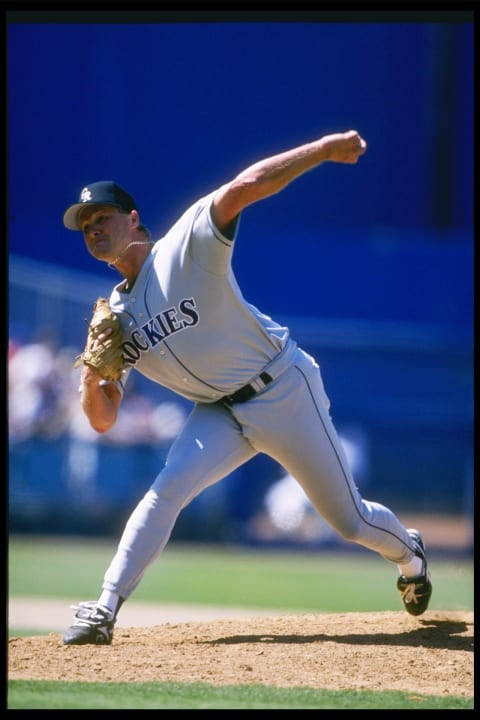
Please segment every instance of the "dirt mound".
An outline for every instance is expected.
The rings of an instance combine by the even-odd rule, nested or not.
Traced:
[[[64,646],[60,633],[29,637],[14,637],[9,640],[8,663],[8,679],[50,679],[70,681],[121,682],[173,681],[218,684],[258,684],[285,687],[306,686],[316,688],[370,690],[397,690],[446,696],[473,696],[473,612],[427,612],[419,619],[402,612],[303,614],[286,616],[233,618],[201,622],[168,623],[151,627],[116,628],[112,646]]]

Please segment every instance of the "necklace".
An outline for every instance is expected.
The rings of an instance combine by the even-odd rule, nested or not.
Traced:
[[[151,240],[144,241],[132,241],[125,246],[117,257],[112,262],[108,263],[108,267],[114,268],[115,264],[119,261],[124,254],[131,246],[138,245],[149,245],[149,244],[153,245],[155,243]]]

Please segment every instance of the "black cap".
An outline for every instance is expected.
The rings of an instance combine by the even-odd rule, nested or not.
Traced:
[[[137,209],[136,203],[132,196],[116,183],[112,181],[98,181],[88,185],[81,190],[78,202],[70,206],[65,212],[63,218],[64,225],[71,230],[80,230],[77,220],[79,210],[86,205],[108,205],[116,207],[126,212]]]

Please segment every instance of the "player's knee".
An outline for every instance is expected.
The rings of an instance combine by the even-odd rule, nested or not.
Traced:
[[[190,493],[190,488],[186,480],[177,473],[171,473],[165,467],[157,477],[149,490],[156,498],[156,504],[165,505],[172,505],[181,509],[188,500]]]
[[[336,528],[342,539],[352,542],[358,542],[362,536],[361,527],[361,523],[355,520],[356,521],[351,521],[345,524],[340,528]]]

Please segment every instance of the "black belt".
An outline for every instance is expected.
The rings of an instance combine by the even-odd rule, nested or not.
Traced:
[[[255,388],[253,384],[249,383],[230,395],[225,396],[219,401],[230,406],[236,403],[246,402],[256,395],[260,389]],[[266,372],[263,372],[257,377],[263,382],[265,386],[272,382],[273,378]]]

